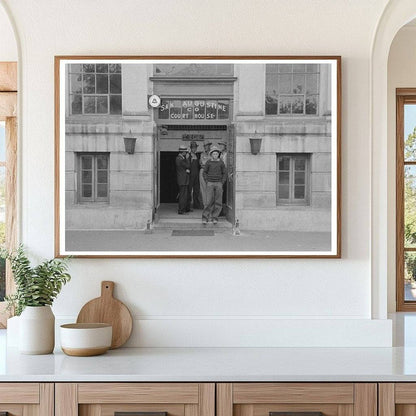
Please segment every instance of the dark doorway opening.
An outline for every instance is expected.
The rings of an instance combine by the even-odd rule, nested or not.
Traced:
[[[160,203],[177,203],[178,188],[176,176],[176,167],[175,162],[178,152],[165,151],[161,151],[160,154]]]

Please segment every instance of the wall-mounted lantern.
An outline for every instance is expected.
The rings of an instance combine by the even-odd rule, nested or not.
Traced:
[[[124,137],[125,152],[128,154],[134,154],[135,150],[135,146],[137,138],[133,137]]]
[[[251,152],[253,155],[257,155],[260,151],[262,140],[262,138],[255,137],[248,140],[250,140],[250,144]]]

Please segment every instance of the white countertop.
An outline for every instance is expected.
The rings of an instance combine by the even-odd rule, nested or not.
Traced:
[[[416,347],[379,348],[121,348],[96,357],[69,357],[56,348],[55,354],[45,355],[21,355],[14,349],[7,349],[5,341],[5,331],[0,331],[0,381],[73,382],[81,381],[148,382],[196,381],[200,382],[249,381],[416,381]]]

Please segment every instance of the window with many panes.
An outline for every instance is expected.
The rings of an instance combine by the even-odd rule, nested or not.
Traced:
[[[396,182],[396,231],[397,235],[396,246],[396,280],[397,311],[416,311],[416,89],[408,89],[397,89],[397,122],[397,138],[396,155],[397,159]]]
[[[286,116],[307,115],[318,115],[319,91],[319,64],[286,64],[266,64],[266,96],[265,103],[266,115],[282,115]]]
[[[87,154],[80,153],[78,156],[78,164],[79,168],[78,172],[79,178],[79,202],[107,202],[109,199],[109,154],[99,154],[85,153]]]
[[[0,120],[0,247],[5,249],[6,241],[6,171],[6,144],[5,123]],[[4,297],[6,292],[6,266],[4,258],[0,258],[0,302],[4,301]]]
[[[277,204],[282,205],[309,205],[309,186],[310,180],[309,175],[309,156],[306,154],[277,154]]]
[[[69,64],[70,111],[72,115],[85,114],[93,114],[104,115],[108,114],[115,115],[120,115],[122,111],[122,89],[121,68],[121,64],[100,64]]]

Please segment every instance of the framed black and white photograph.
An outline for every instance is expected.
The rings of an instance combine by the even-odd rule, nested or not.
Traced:
[[[55,240],[56,256],[119,257],[341,257],[340,214],[341,57],[185,57],[111,57],[59,56],[55,58],[56,159]]]

